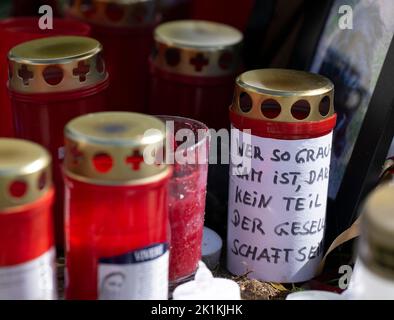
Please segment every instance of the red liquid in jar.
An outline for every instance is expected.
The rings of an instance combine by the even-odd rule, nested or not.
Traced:
[[[176,281],[194,274],[201,258],[201,251],[203,232],[205,209],[208,164],[180,164],[176,163],[174,167],[174,173],[169,184],[169,214],[171,230],[170,253],[170,263],[169,276],[170,281]],[[207,140],[195,149],[197,150],[207,147]]]

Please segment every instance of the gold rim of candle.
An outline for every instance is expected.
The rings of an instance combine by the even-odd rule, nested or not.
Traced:
[[[96,40],[88,37],[70,36],[56,36],[28,41],[16,46],[11,49],[8,55],[9,67],[9,89],[15,92],[30,94],[72,91],[93,86],[105,81],[108,75],[105,69],[105,63],[102,57],[102,45]]]
[[[0,212],[31,203],[41,198],[49,191],[52,186],[51,171],[51,157],[47,151],[39,145],[28,141],[10,138],[0,138]],[[25,192],[16,196],[12,194],[11,189],[14,183],[22,184],[26,187]]]
[[[118,185],[127,185],[150,182],[161,178],[168,173],[169,167],[162,162],[150,164],[145,163],[144,152],[149,152],[153,155],[155,150],[164,152],[166,136],[165,125],[162,121],[154,117],[142,114],[129,112],[101,112],[78,117],[68,123],[65,128],[65,157],[64,164],[66,172],[74,177],[97,184]],[[106,168],[99,168],[96,161],[100,162],[100,158],[105,164]]]
[[[158,18],[157,16],[159,8],[156,0],[123,0],[119,1],[113,0],[92,0],[90,4],[84,4],[82,0],[75,0],[71,6],[69,5],[66,10],[68,15],[78,19],[99,26],[116,27],[139,27],[154,24]]]
[[[308,72],[286,69],[261,69],[246,72],[240,75],[236,80],[234,97],[231,110],[238,114],[248,118],[263,120],[282,122],[305,122],[320,121],[329,118],[334,115],[334,86],[330,80],[320,75]],[[295,117],[292,111],[293,106],[298,106],[299,102],[307,109],[309,104],[309,114],[304,118],[300,119]],[[269,103],[275,107],[278,113],[275,117],[267,117],[263,110],[265,103]],[[325,101],[329,101],[327,112],[321,113],[321,104]],[[244,108],[242,100],[244,96],[248,99],[250,108]]]
[[[243,36],[241,32],[230,26],[219,23],[200,20],[180,20],[161,24],[154,30],[155,47],[151,57],[152,64],[159,69],[170,73],[188,76],[199,77],[219,77],[235,75],[239,68],[240,62],[240,52]]]

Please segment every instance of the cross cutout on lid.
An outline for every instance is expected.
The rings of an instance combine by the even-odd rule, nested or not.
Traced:
[[[23,80],[23,84],[27,86],[28,84],[29,86],[29,81],[31,78],[32,80],[34,76],[33,72],[28,70],[26,65],[22,65],[18,72],[18,76]]]
[[[191,64],[195,67],[195,71],[199,71],[198,72],[202,71],[203,68],[209,64],[209,60],[207,58],[203,57],[205,56],[201,53],[198,54],[193,58],[190,59],[190,64]]]
[[[86,64],[86,66],[84,61],[79,61],[78,63],[78,67],[73,69],[73,75],[75,76],[79,76],[80,83],[86,81],[86,75],[89,73],[90,69],[90,65],[88,64]]]
[[[134,150],[133,154],[130,157],[129,155],[126,159],[126,163],[129,164],[133,165],[132,166],[133,171],[141,170],[140,169],[141,164],[144,160],[143,161],[143,157],[139,151],[140,150]]]

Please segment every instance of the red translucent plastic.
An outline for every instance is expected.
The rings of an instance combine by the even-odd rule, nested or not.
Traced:
[[[52,8],[54,16],[61,16],[61,1],[55,0],[12,0],[12,4],[13,2],[11,14],[14,16],[33,16],[38,15],[39,8],[43,5],[48,5]]]
[[[42,255],[54,246],[53,221],[52,208],[54,197],[54,191],[50,190],[46,195],[33,203],[14,208],[6,211],[0,211],[0,267],[12,266],[32,260]]]
[[[187,165],[189,172],[185,173],[185,169],[178,168],[170,182],[170,219],[171,231],[170,266],[170,281],[176,281],[194,274],[197,269],[201,256],[205,208],[207,175],[208,165]]]
[[[39,38],[57,35],[73,35],[88,36],[90,33],[90,29],[89,25],[80,22],[60,19],[55,18],[53,24],[54,28],[42,30],[38,25],[38,18],[28,17],[30,18],[13,18],[2,20],[0,22],[0,136],[5,136],[9,137],[14,136],[11,108],[6,88],[6,83],[8,79],[8,69],[7,56],[10,49],[15,46],[23,42]]]
[[[193,164],[191,161],[182,163],[176,161],[177,157],[173,153],[175,162],[174,167],[173,174],[169,184],[169,214],[171,230],[170,253],[170,268],[169,272],[170,288],[173,289],[179,284],[194,274],[198,267],[198,263],[201,259],[202,250],[202,243],[205,209],[208,165],[209,135],[208,129],[204,124],[191,119],[179,117],[163,116],[159,116],[160,119],[167,122],[172,120],[174,132],[169,132],[173,137],[174,142],[173,145],[175,153],[194,160]],[[182,129],[187,129],[193,132],[195,141],[185,145],[180,141],[175,141],[176,133]],[[167,130],[172,130],[169,126]]]
[[[232,101],[234,86],[235,76],[217,78],[189,77],[181,76],[167,73],[152,67],[152,72],[149,99],[149,114],[163,114],[174,115],[196,119],[208,125],[208,127],[216,129],[228,128],[230,124],[228,117],[228,107]]]
[[[164,7],[162,10],[162,20],[161,18],[162,23],[168,21],[185,19],[189,19],[191,14],[191,9],[192,1],[190,0],[171,0],[169,1],[163,1],[164,3]]]
[[[292,140],[314,138],[325,135],[332,131],[335,126],[337,116],[335,114],[323,120],[311,122],[306,121],[294,122],[284,122],[261,120],[245,117],[235,112],[230,109],[230,118],[233,126],[239,130],[250,129],[252,134],[257,136],[278,139]]]
[[[150,184],[137,186],[115,186],[95,185],[78,181],[66,176],[65,180],[66,186],[66,264],[67,272],[66,299],[97,299],[97,269],[98,259],[111,257],[124,254],[136,249],[159,243],[168,243],[168,216],[167,193],[168,178]]]
[[[230,25],[235,27],[241,30],[245,30],[251,14],[254,4],[256,0],[241,0],[243,1],[235,0],[192,0],[192,12],[191,14],[193,19],[197,19],[213,21],[222,23]]]
[[[53,177],[57,193],[55,207],[56,241],[58,247],[62,247],[64,242],[63,203],[64,185],[61,171],[62,157],[62,148],[64,144],[64,136],[63,131],[66,124],[72,119],[78,116],[89,113],[103,111],[107,111],[107,95],[108,79],[98,85],[80,90],[70,92],[43,94],[21,94],[10,91],[16,137],[36,142],[44,146],[50,151],[53,161]]]
[[[107,69],[110,75],[110,85],[109,90],[110,102],[110,106],[113,111],[122,111],[145,112],[149,81],[149,71],[148,58],[151,52],[153,44],[153,33],[154,25],[150,26],[131,28],[122,28],[108,27],[92,25],[92,36],[102,43],[104,50],[104,57]]]

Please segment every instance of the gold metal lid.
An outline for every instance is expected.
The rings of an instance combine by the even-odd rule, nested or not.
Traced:
[[[67,10],[69,15],[89,23],[103,26],[116,27],[137,27],[147,25],[151,25],[156,22],[157,14],[157,0],[92,0],[88,1],[80,0],[75,0],[70,3]]]
[[[370,194],[365,203],[362,212],[361,233],[359,247],[359,255],[365,265],[374,272],[390,279],[394,280],[394,203],[393,199],[394,193],[394,184],[386,184],[379,187]]]
[[[261,69],[246,72],[240,75],[236,80],[234,99],[231,108],[234,112],[249,118],[281,122],[320,121],[328,118],[335,113],[333,103],[334,86],[330,80],[320,75],[308,72],[284,69]]]
[[[166,133],[164,123],[157,118],[137,113],[125,112],[102,112],[81,116],[69,122],[65,128],[65,169],[68,175],[82,181],[87,181],[95,184],[116,185],[142,184],[158,180],[168,175],[171,168],[164,164],[156,164],[155,160],[161,155],[154,152],[164,150]]]
[[[238,69],[240,61],[240,48],[243,37],[241,32],[230,26],[223,24],[213,22],[196,20],[181,20],[171,22],[163,23],[156,28],[154,33],[155,41],[155,49],[152,55],[152,63],[160,69],[168,72],[182,75],[202,77],[217,77],[231,75],[236,73]]]
[[[47,151],[39,145],[25,140],[5,138],[0,138],[0,213],[6,213],[11,209],[23,205],[31,203],[40,198],[52,187],[51,175],[51,157]]]
[[[104,62],[101,56],[102,48],[101,44],[96,40],[88,37],[70,36],[56,36],[29,41],[16,46],[10,50],[8,55],[9,63],[9,88],[15,92],[26,93],[44,93],[69,91],[91,86],[99,83],[106,79],[107,75]]]

